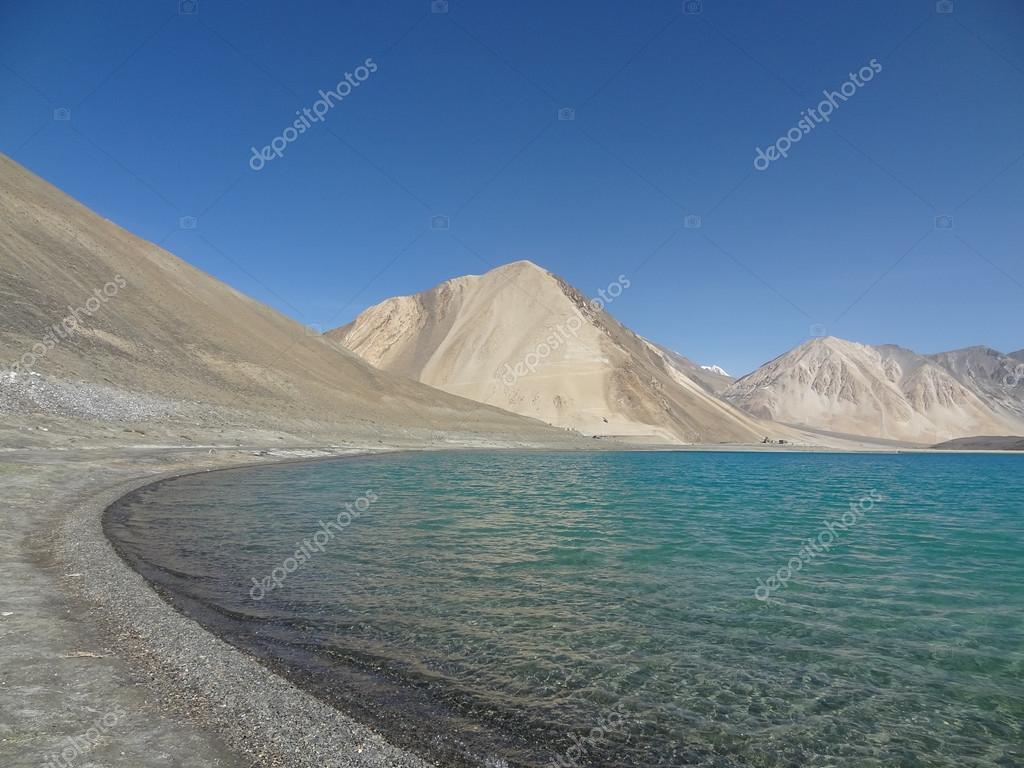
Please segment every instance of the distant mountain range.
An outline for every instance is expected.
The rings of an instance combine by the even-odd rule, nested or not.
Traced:
[[[1015,360],[992,350],[980,347],[927,356],[893,345],[872,346],[829,337],[809,340],[733,383],[722,395],[729,401],[762,418],[837,432],[920,443],[933,443],[965,436],[1024,434],[1024,379],[1014,380]]]
[[[275,439],[332,440],[385,433],[396,439],[425,442],[448,430],[548,444],[582,444],[569,430],[645,443],[759,443],[765,440],[852,448],[851,436],[924,444],[966,438],[1024,435],[1024,349],[1007,355],[983,346],[926,356],[889,344],[875,347],[832,338],[810,340],[736,381],[716,365],[701,365],[624,327],[605,310],[630,286],[624,275],[591,300],[560,277],[528,261],[514,262],[478,276],[457,277],[416,295],[391,298],[363,312],[350,324],[320,336],[93,213],[0,154],[0,292],[4,299],[0,348],[8,372],[0,380],[0,406],[10,431],[41,431],[41,413],[88,435],[116,436],[124,423],[159,423],[153,433],[187,437],[274,435]]]
[[[423,293],[389,299],[368,309],[348,325],[327,334],[374,365],[459,395],[593,435],[615,435],[672,442],[725,442],[807,438],[806,430],[927,445],[967,436],[1024,434],[1024,371],[1019,368],[1022,352],[1005,355],[984,346],[927,356],[893,345],[871,346],[829,337],[810,340],[736,381],[718,366],[696,364],[683,355],[634,334],[560,278],[530,262],[521,260],[481,275],[453,278]]]

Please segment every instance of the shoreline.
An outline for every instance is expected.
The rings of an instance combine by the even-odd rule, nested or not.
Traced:
[[[301,674],[296,678],[294,669],[288,669],[286,663],[283,668],[279,669],[273,658],[265,658],[260,655],[259,648],[246,650],[244,643],[240,646],[230,642],[231,648],[240,648],[240,653],[249,658],[261,659],[258,663],[270,671],[290,681],[295,680],[294,685],[301,690],[308,691],[313,698],[342,713],[351,713],[359,717],[364,713],[359,703],[360,699],[348,702],[343,698],[335,698],[329,695],[324,695],[324,688],[318,688],[312,678],[304,678]],[[397,733],[401,731],[401,726],[396,730],[387,723],[377,723],[380,728],[379,732],[385,740],[392,739],[392,744],[402,744],[409,748],[418,751],[418,746],[424,745],[431,736],[431,727],[423,728],[422,724],[417,734],[423,734],[422,741],[411,744]],[[195,614],[189,610],[186,618],[192,621],[200,622],[203,630],[219,637],[231,637],[231,633],[225,634],[218,631],[218,625],[209,623],[202,612]],[[482,764],[482,762],[469,762],[463,763],[457,760],[451,762],[443,755],[431,749],[425,753],[430,756],[426,760],[433,760],[445,765],[454,764],[463,765]],[[259,463],[250,462],[243,465],[230,466],[210,471],[233,471],[239,469],[263,466]],[[405,722],[408,715],[403,713],[404,707],[397,707],[395,715],[397,722],[401,723]],[[367,454],[358,454],[354,453],[340,458],[353,459],[369,459],[374,457]],[[467,452],[472,453],[500,453],[505,452],[500,450],[483,450],[475,449]],[[140,488],[149,487],[169,479],[169,476],[157,479],[151,484],[139,486]],[[492,748],[494,752],[501,754],[500,741],[495,741]],[[160,593],[166,597],[166,593],[174,596],[174,590],[170,589],[168,593],[160,589]],[[187,591],[181,601],[184,605],[188,605]],[[200,474],[196,472],[183,472],[177,476],[185,475]],[[733,449],[733,453],[758,452],[759,451],[741,451]],[[147,580],[147,587],[159,589],[158,585],[151,585]],[[464,453],[468,451],[453,450],[449,453]],[[404,451],[404,453],[419,453],[423,451]],[[325,460],[335,460],[335,457],[325,457]],[[305,463],[300,460],[286,463]],[[373,723],[377,721],[371,719],[363,721]],[[772,453],[779,453],[784,451],[773,450]],[[705,453],[714,453],[720,451],[705,451]],[[833,454],[836,452],[821,452],[824,453]],[[482,754],[480,751],[476,751],[476,755]],[[258,627],[255,634],[260,634]],[[387,453],[403,453],[402,451]],[[157,583],[161,579],[157,575]],[[546,453],[543,448],[538,450]],[[284,462],[274,462],[275,465]],[[375,695],[370,698],[377,699]],[[394,707],[393,700],[390,705]],[[798,451],[794,453],[802,453]],[[389,700],[385,697],[385,701]],[[331,763],[323,763],[327,765]]]
[[[388,766],[422,768],[430,763],[389,743],[383,736],[291,683],[255,657],[225,642],[180,611],[125,561],[104,532],[103,520],[109,507],[127,495],[176,477],[263,466],[371,457],[376,454],[401,452],[388,450],[360,450],[330,456],[285,458],[243,462],[217,467],[189,467],[141,477],[99,491],[72,508],[62,532],[66,564],[85,576],[78,596],[100,611],[102,622],[116,639],[120,653],[149,674],[149,682],[175,714],[215,733],[231,751],[260,766]]]
[[[37,768],[52,759],[62,768],[84,759],[145,768],[185,763],[192,768],[361,767],[423,768],[434,764],[392,744],[378,732],[288,681],[263,661],[227,643],[178,610],[120,556],[103,530],[104,512],[125,495],[175,477],[264,466],[361,458],[393,453],[433,451],[608,451],[612,445],[570,447],[513,441],[435,447],[395,440],[388,444],[351,443],[324,447],[133,445],[99,445],[88,447],[23,447],[0,449],[0,482],[10,502],[0,513],[11,535],[0,541],[0,572],[18,585],[20,594],[0,600],[0,636],[11,664],[0,678],[0,719],[0,765]],[[97,719],[116,707],[122,724],[86,741]]]
[[[336,460],[439,449],[414,446],[350,446],[326,448],[216,447],[153,446],[98,446],[94,449],[9,449],[0,451],[0,476],[10,501],[5,511],[11,536],[0,545],[4,572],[17,587],[0,604],[0,639],[6,643],[11,666],[4,672],[4,700],[0,706],[9,724],[0,727],[0,764],[38,767],[117,704],[127,711],[126,725],[109,732],[89,753],[89,759],[132,763],[140,768],[163,765],[176,753],[198,768],[272,766],[423,766],[431,764],[390,744],[383,736],[278,675],[266,664],[220,639],[174,607],[122,559],[104,533],[103,520],[106,509],[127,494],[174,477],[263,466]],[[808,452],[784,446],[688,446],[681,451]],[[560,449],[535,446],[443,447],[451,451],[547,451]],[[997,451],[905,450],[886,453],[1018,453]],[[610,445],[566,449],[570,452],[606,452]],[[615,446],[622,451],[652,450],[633,446]]]
[[[0,545],[2,569],[18,587],[1,601],[0,637],[7,647],[0,710],[0,764],[7,766],[69,766],[81,761],[131,765],[142,768],[179,764],[205,768],[308,766],[425,768],[430,763],[387,742],[381,735],[293,685],[256,659],[224,642],[173,607],[121,558],[103,532],[103,512],[125,494],[173,477],[219,470],[323,459],[337,460],[397,451],[375,446],[338,448],[315,457],[275,447],[272,455],[258,456],[251,450],[226,449],[216,454],[168,447],[139,452],[114,448],[92,457],[78,451],[12,451],[0,458],[0,475],[12,500],[5,511],[12,535]],[[113,726],[96,731],[94,724],[113,711]]]

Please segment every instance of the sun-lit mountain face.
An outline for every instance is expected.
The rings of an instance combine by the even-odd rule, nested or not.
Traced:
[[[726,399],[758,416],[830,431],[928,444],[971,435],[1021,434],[1024,424],[1013,410],[1004,407],[972,378],[957,374],[952,361],[964,360],[963,369],[967,370],[966,358],[955,353],[926,357],[895,345],[872,346],[830,337],[811,339],[735,382],[725,393]]]
[[[566,440],[564,432],[450,395],[375,368],[289,318],[227,286],[162,249],[100,217],[6,157],[0,156],[0,269],[3,273],[3,322],[0,331],[0,355],[7,373],[0,396],[12,409],[103,421],[172,420],[213,429],[225,424],[278,429],[297,436],[322,435],[353,436],[385,431],[396,434],[458,427]]]
[[[392,298],[364,311],[354,322],[327,334],[372,364],[456,394],[592,435],[612,435],[667,442],[760,442],[771,429],[715,396],[713,387],[703,381],[722,377],[634,334],[604,311],[605,299],[590,300],[563,280],[529,261],[518,261],[477,276],[458,277],[417,295]],[[626,281],[618,281],[605,294],[609,302],[627,288]]]

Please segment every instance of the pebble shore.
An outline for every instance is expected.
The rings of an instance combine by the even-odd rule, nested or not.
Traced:
[[[382,736],[292,685],[252,658],[210,634],[163,599],[118,556],[102,531],[102,511],[124,494],[165,477],[231,465],[308,458],[311,452],[230,450],[216,454],[182,451],[50,458],[22,455],[13,460],[0,456],[4,485],[23,489],[25,505],[16,505],[11,514],[26,520],[25,507],[36,499],[31,489],[42,479],[58,488],[65,480],[74,491],[54,496],[55,508],[38,515],[17,546],[37,553],[24,559],[30,577],[18,605],[6,603],[0,633],[18,657],[19,669],[5,673],[0,695],[0,711],[11,724],[0,726],[0,765],[39,767],[51,755],[78,744],[77,765],[130,765],[137,768],[184,764],[198,768],[314,768],[425,768],[429,763],[388,743]],[[94,747],[85,737],[95,719],[116,711],[121,721],[103,732]],[[44,727],[31,712],[53,711],[52,723]]]

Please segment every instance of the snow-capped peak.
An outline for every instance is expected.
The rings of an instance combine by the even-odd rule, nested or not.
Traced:
[[[723,376],[732,377],[724,369],[717,365],[700,365],[701,369],[709,371]]]

